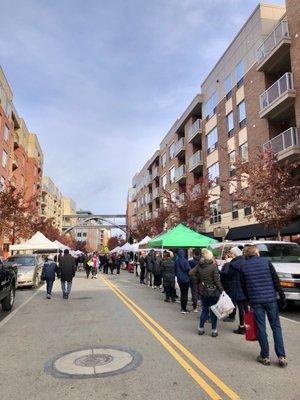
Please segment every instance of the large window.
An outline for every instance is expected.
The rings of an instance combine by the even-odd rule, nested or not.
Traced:
[[[207,153],[209,154],[216,149],[218,140],[218,136],[217,127],[215,127],[212,131],[207,134]]]
[[[231,137],[234,133],[234,123],[233,112],[230,112],[226,117],[227,129],[228,137]]]
[[[210,223],[213,224],[221,222],[221,208],[220,201],[219,199],[214,201],[209,204],[210,212]]]
[[[244,69],[244,63],[242,59],[236,66],[236,76],[237,86],[238,88],[242,86],[243,85]]]
[[[238,210],[238,202],[234,197],[232,194],[231,199],[231,207],[232,215],[232,219],[238,219],[239,215]]]
[[[161,157],[162,168],[163,167],[166,165],[167,157],[165,152]]]
[[[235,164],[236,158],[236,153],[235,151],[231,151],[228,156],[229,156],[229,173],[230,177],[234,176],[236,172]]]
[[[248,162],[249,159],[248,154],[248,143],[246,142],[239,147],[241,161],[244,162]]]
[[[163,189],[166,189],[167,183],[167,178],[166,174],[162,176],[162,185]]]
[[[212,117],[215,113],[216,112],[217,98],[217,94],[215,91],[213,94],[208,100],[205,105],[205,117],[208,118]]]
[[[218,162],[212,165],[208,168],[208,174],[209,180],[213,182],[218,183],[219,173],[219,164]]]
[[[246,112],[245,101],[240,102],[237,107],[238,109],[238,113],[239,127],[242,129],[246,124]]]
[[[175,146],[174,141],[169,147],[169,151],[170,159],[174,158],[175,152]]]
[[[174,183],[175,181],[175,167],[172,167],[170,170],[170,183]]]
[[[233,82],[232,78],[232,74],[231,73],[226,77],[225,84],[225,94],[227,99],[229,99],[231,97],[232,93]]]
[[[4,127],[4,139],[7,143],[9,139],[9,129],[6,124]]]
[[[6,168],[8,159],[8,155],[6,151],[4,150],[3,149],[2,156],[2,167],[5,168]]]

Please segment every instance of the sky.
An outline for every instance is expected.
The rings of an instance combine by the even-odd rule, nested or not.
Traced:
[[[169,129],[200,90],[200,85],[257,5],[257,0],[48,0],[0,0],[1,13],[0,36],[0,63],[13,90],[16,109],[26,122],[29,131],[37,133],[44,155],[44,174],[50,176],[64,195],[71,197],[76,201],[78,209],[90,210],[95,213],[125,213],[127,194],[134,174],[139,171],[159,146],[160,142]],[[272,0],[273,4],[284,4],[284,0]]]

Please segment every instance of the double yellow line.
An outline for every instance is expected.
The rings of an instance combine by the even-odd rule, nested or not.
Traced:
[[[222,398],[215,390],[212,386],[208,384],[196,370],[179,354],[178,350],[221,390],[231,400],[240,400],[239,396],[223,382],[211,371],[196,357],[174,337],[138,306],[127,296],[110,281],[106,278],[102,276],[101,279],[132,312],[140,321],[162,345],[176,360],[197,383],[209,396],[212,400],[222,400]]]

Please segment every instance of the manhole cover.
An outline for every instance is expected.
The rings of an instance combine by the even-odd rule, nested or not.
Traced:
[[[93,348],[68,352],[59,355],[45,364],[45,372],[53,376],[63,378],[78,378],[76,379],[90,378],[105,377],[120,374],[137,368],[142,363],[142,356],[133,350],[116,347],[112,347],[106,348],[103,347],[99,348]]]

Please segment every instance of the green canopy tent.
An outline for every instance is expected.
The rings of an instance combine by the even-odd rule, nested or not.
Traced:
[[[182,224],[180,224],[172,229],[154,238],[148,242],[148,247],[153,248],[186,248],[207,247],[209,244],[216,243],[219,241],[198,233]]]

